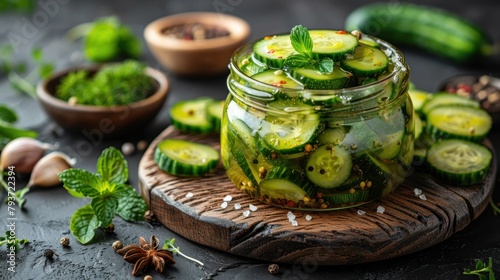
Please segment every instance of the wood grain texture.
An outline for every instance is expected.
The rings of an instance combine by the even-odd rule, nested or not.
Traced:
[[[415,172],[393,193],[382,199],[355,208],[325,212],[293,211],[299,226],[292,226],[287,217],[289,210],[267,205],[239,191],[227,177],[221,163],[212,174],[200,178],[182,178],[163,173],[153,161],[154,150],[158,142],[167,138],[185,139],[210,145],[219,150],[219,134],[199,135],[182,133],[170,126],[156,138],[145,153],[139,165],[139,177],[141,192],[159,221],[168,228],[194,242],[234,254],[266,261],[312,265],[340,265],[364,263],[401,256],[424,249],[439,243],[466,226],[481,214],[488,204],[488,200],[492,193],[496,174],[496,157],[484,184],[467,187],[457,187],[436,182],[431,176],[420,172]],[[257,210],[245,218],[241,213],[249,208],[250,204],[257,206]],[[224,210],[221,205],[226,194],[233,197]],[[420,199],[414,192],[415,188],[421,189],[427,200]],[[385,207],[385,213],[377,213],[377,206]],[[233,209],[236,202],[243,207],[239,210]],[[306,215],[313,216],[310,221],[305,220]],[[190,192],[195,195],[191,198],[185,196]],[[357,210],[361,210],[366,213],[360,216]]]

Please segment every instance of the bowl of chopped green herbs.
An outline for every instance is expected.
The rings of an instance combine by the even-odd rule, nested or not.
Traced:
[[[118,63],[72,68],[59,72],[40,82],[37,87],[37,95],[42,107],[52,120],[66,130],[89,136],[103,138],[113,138],[133,132],[145,127],[154,119],[165,103],[169,90],[169,83],[167,77],[160,71],[150,68],[139,62],[131,60]]]

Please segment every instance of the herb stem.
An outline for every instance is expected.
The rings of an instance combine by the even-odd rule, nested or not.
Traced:
[[[9,72],[8,78],[11,83],[14,87],[20,91],[25,93],[36,99],[36,88],[26,80],[22,78],[17,74],[13,72]]]
[[[183,257],[196,263],[202,266],[204,266],[204,262],[203,264],[202,262],[198,260],[188,256],[184,254],[177,249],[173,252],[177,253]]]

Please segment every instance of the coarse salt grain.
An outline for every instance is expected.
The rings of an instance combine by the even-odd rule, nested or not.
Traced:
[[[287,214],[287,216],[289,220],[294,220],[295,218],[295,216],[290,210]]]
[[[221,208],[225,209],[228,205],[227,202],[224,201],[221,205]]]
[[[235,205],[234,203],[234,208],[237,210],[241,209],[241,204],[237,203]]]
[[[249,208],[251,211],[256,211],[257,209],[257,207],[255,205],[251,204],[250,203]]]
[[[195,195],[193,193],[189,192],[188,192],[185,197],[187,198],[191,198]]]
[[[246,210],[242,213],[244,217],[248,217],[250,215],[250,211],[248,210]]]
[[[364,215],[366,212],[362,210],[357,210],[357,214],[360,215]]]
[[[290,221],[292,226],[296,227],[297,225],[298,227],[298,222],[295,220],[291,220],[293,221]]]
[[[425,194],[421,194],[420,196],[419,194],[419,198],[422,200],[427,200]]]
[[[382,214],[385,212],[385,208],[382,206],[378,206],[377,208],[377,212],[379,213],[383,213]]]
[[[417,197],[418,196],[422,194],[422,190],[417,188],[414,189],[414,193]]]
[[[228,195],[226,195],[223,200],[224,202],[228,202],[232,200],[232,196]]]
[[[312,216],[308,215],[306,215],[305,218],[307,221],[311,221],[312,220]]]

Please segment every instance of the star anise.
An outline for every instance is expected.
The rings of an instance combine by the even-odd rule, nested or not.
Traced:
[[[150,239],[149,245],[143,237],[139,237],[139,245],[135,244],[129,245],[117,251],[120,255],[123,255],[125,261],[135,264],[131,275],[137,276],[151,265],[153,265],[155,270],[161,273],[163,271],[165,264],[174,264],[175,261],[171,252],[167,250],[162,249],[158,249],[159,244],[159,240],[153,235]]]

